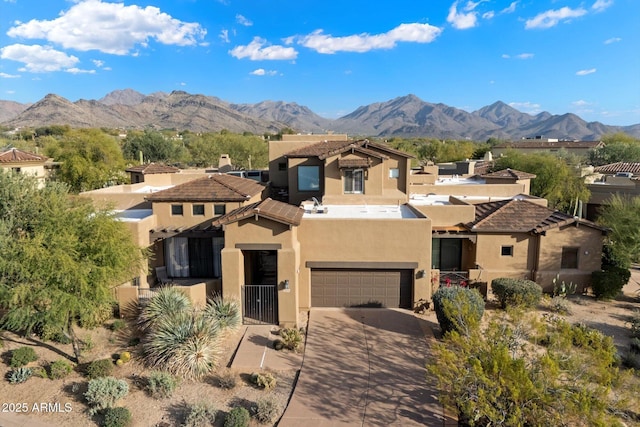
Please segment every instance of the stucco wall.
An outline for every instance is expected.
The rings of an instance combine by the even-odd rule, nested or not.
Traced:
[[[531,277],[535,265],[536,243],[537,237],[526,233],[516,233],[512,234],[478,234],[476,246],[476,263],[480,271],[478,280],[489,282],[498,277],[506,277],[534,279]],[[513,255],[501,255],[502,246],[513,246]]]

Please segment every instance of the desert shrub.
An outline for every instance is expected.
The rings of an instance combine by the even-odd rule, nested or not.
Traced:
[[[149,376],[148,381],[148,391],[151,396],[157,399],[171,397],[178,384],[176,379],[169,373],[161,371],[152,371]]]
[[[267,396],[258,400],[254,409],[255,413],[255,417],[261,424],[273,423],[278,416],[280,412],[280,406],[277,401],[273,396]]]
[[[277,382],[275,377],[269,371],[264,373],[253,373],[251,376],[251,381],[257,386],[266,390],[270,390],[276,387]]]
[[[86,372],[88,378],[93,379],[110,376],[113,373],[114,367],[113,361],[110,359],[101,359],[92,361],[87,367]]]
[[[605,266],[603,270],[592,272],[592,290],[597,299],[613,299],[620,293],[629,280],[632,273],[627,269],[611,265],[609,266]]]
[[[64,360],[58,360],[53,362],[49,366],[49,375],[52,380],[60,379],[64,378],[70,374],[74,367],[68,361]]]
[[[125,363],[129,362],[131,359],[131,353],[127,351],[123,351],[119,356],[119,360],[122,360],[124,364]]]
[[[221,372],[217,375],[218,384],[220,388],[230,390],[235,388],[237,384],[237,377],[236,373],[228,369],[226,369]]]
[[[283,340],[279,339],[275,339],[273,343],[273,348],[278,351],[282,350],[285,348],[285,344]]]
[[[633,314],[630,322],[631,336],[633,338],[640,338],[640,310],[636,309]]]
[[[483,315],[485,303],[480,293],[475,289],[457,286],[441,287],[434,293],[432,298],[438,322],[441,328],[443,333],[449,332],[454,330],[468,335],[470,329],[477,327]]]
[[[49,377],[46,369],[42,366],[39,366],[32,368],[32,372],[33,376],[46,379]]]
[[[201,402],[201,403],[194,404],[189,406],[186,418],[185,417],[184,427],[202,427],[212,425],[215,421],[217,413],[215,407],[209,404]]]
[[[248,427],[250,419],[250,415],[246,408],[240,407],[234,407],[227,415],[224,423],[224,427]]]
[[[83,393],[85,398],[90,407],[90,413],[93,414],[108,408],[113,408],[118,400],[124,397],[128,394],[129,388],[127,382],[123,380],[119,380],[113,377],[104,377],[100,378],[89,380],[87,392]]]
[[[553,311],[560,314],[566,315],[571,314],[571,302],[564,297],[560,296],[553,296],[549,301],[549,308]]]
[[[502,308],[506,308],[509,306],[517,306],[525,308],[533,308],[537,306],[541,299],[542,295],[542,288],[536,283],[532,281],[524,279],[502,278],[493,279],[491,283],[492,292],[497,296]]]
[[[33,374],[33,369],[24,367],[20,367],[12,370],[9,374],[8,379],[11,384],[17,384],[22,383],[28,380]]]
[[[38,357],[35,351],[32,347],[23,346],[12,351],[11,355],[10,366],[15,368],[24,366],[31,362],[36,361]]]
[[[220,353],[217,323],[197,313],[192,312],[159,319],[143,339],[142,346],[144,361],[149,367],[161,370],[165,370],[176,376],[183,378],[197,379],[209,373],[217,363]]]
[[[299,329],[293,328],[285,328],[280,331],[280,335],[283,342],[286,348],[290,350],[294,350],[294,351],[298,350],[302,342],[303,338],[301,333]]]
[[[130,425],[132,420],[132,416],[130,410],[124,407],[116,407],[112,408],[107,408],[104,413],[104,419],[102,425],[104,427],[126,427]]]
[[[170,318],[182,314],[192,312],[192,305],[190,300],[185,294],[175,287],[164,287],[154,294],[152,298],[143,306],[138,317],[137,325],[143,330],[148,330],[152,328],[159,322],[164,319]]]
[[[127,324],[125,320],[121,319],[116,319],[111,323],[110,328],[113,332],[117,332],[122,330],[126,328]]]
[[[224,299],[221,295],[217,295],[213,298],[208,300],[207,305],[204,310],[204,315],[210,319],[214,320],[218,323],[221,330],[234,330],[238,328],[242,320],[240,307],[238,301],[234,299]]]

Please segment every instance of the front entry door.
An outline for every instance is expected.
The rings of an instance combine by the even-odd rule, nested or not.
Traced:
[[[277,287],[277,251],[273,250],[243,250],[245,269],[245,284],[243,288],[243,324],[278,324]]]

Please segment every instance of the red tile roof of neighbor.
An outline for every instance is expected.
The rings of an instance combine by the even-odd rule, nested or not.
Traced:
[[[629,172],[635,175],[640,175],[640,162],[619,162],[600,166],[594,168],[594,172],[597,172],[605,174],[614,174],[620,172]]]
[[[163,202],[180,201],[184,202],[197,201],[213,201],[226,202],[243,201],[247,200],[251,197],[261,193],[265,187],[253,180],[248,179],[225,174],[211,174],[209,176],[184,183],[165,190],[154,193],[147,197],[147,200],[154,202]]]
[[[512,169],[507,168],[507,169],[481,175],[482,178],[503,179],[514,179],[519,180],[536,178],[536,175]]]
[[[590,221],[580,219],[561,212],[550,209],[525,200],[512,199],[493,202],[483,203],[475,205],[475,220],[464,225],[470,230],[477,232],[526,232],[541,233],[547,230],[560,227],[566,225],[579,223],[603,231],[607,230]]]
[[[176,173],[180,171],[180,168],[162,164],[151,163],[142,165],[132,166],[124,171],[129,172],[141,173],[145,175],[148,174]]]
[[[48,159],[47,157],[38,155],[33,153],[20,150],[15,148],[12,148],[8,150],[0,153],[0,163],[28,162],[44,162]]]
[[[412,155],[394,149],[382,144],[374,143],[365,139],[356,141],[349,140],[347,141],[321,141],[316,143],[310,144],[286,154],[286,157],[300,158],[309,157],[317,157],[322,160],[332,156],[346,152],[350,150],[358,151],[379,158],[386,158],[386,156],[381,156],[380,151],[398,155],[412,159]]]
[[[296,226],[300,224],[304,211],[302,208],[268,198],[263,201],[244,206],[234,210],[214,220],[211,225],[217,226],[229,224],[238,221],[255,216],[263,217],[275,221]]]

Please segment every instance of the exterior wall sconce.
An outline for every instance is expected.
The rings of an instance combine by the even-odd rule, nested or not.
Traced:
[[[290,290],[290,284],[288,279],[285,279],[283,282],[283,290],[287,291]]]
[[[417,271],[416,276],[418,278],[424,278],[426,274],[426,271],[423,269]]]

